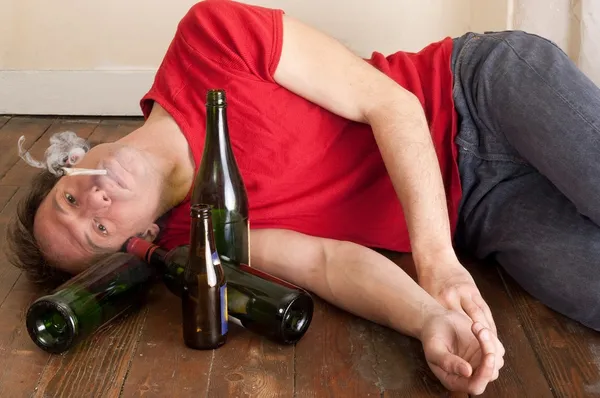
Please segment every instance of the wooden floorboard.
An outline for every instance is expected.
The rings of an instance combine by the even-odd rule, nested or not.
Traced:
[[[121,392],[131,361],[136,351],[139,333],[144,324],[147,312],[147,308],[142,308],[116,320],[63,355],[53,355],[48,362],[37,388],[35,397],[118,397]]]
[[[32,342],[28,335],[24,326],[25,322],[25,312],[28,304],[35,300],[37,294],[25,277],[21,276],[12,287],[9,294],[0,307],[0,350],[0,397],[30,397],[35,390],[38,381],[51,356],[38,349]]]
[[[0,259],[0,397],[295,397],[467,397],[463,394],[449,394],[427,368],[419,341],[351,315],[316,298],[316,309],[312,325],[305,337],[296,346],[279,346],[232,324],[228,344],[213,352],[187,349],[182,340],[180,305],[178,299],[161,286],[155,288],[146,306],[123,317],[63,355],[49,355],[35,346],[24,329],[24,315],[28,305],[40,294],[17,269],[7,262],[4,243],[6,227],[36,170],[18,158],[17,141],[21,135],[26,135],[26,146],[36,158],[42,158],[49,137],[55,132],[72,130],[96,143],[115,141],[142,125],[141,118],[0,117]],[[546,308],[527,294],[493,264],[485,264],[465,258],[464,263],[471,272],[493,312],[501,338],[506,348],[505,365],[498,380],[490,385],[483,397],[600,397],[600,335]],[[383,252],[415,278],[415,270],[410,256]]]
[[[502,342],[506,350],[505,365],[501,371],[501,377],[490,386],[481,397],[519,397],[544,398],[553,396],[551,387],[545,377],[543,369],[539,362],[527,336],[520,322],[515,308],[508,295],[504,284],[498,273],[497,265],[478,262],[468,259],[464,259],[463,263],[472,274],[485,300],[490,307]]]
[[[19,161],[18,145],[18,141],[21,136],[25,136],[24,148],[29,149],[42,135],[52,124],[56,118],[48,117],[13,117],[5,124],[0,129],[0,147],[2,151],[2,156],[0,156],[0,179],[7,173],[9,169]]]
[[[503,277],[508,287],[520,321],[528,337],[532,347],[551,387],[555,394],[560,397],[600,397],[600,334],[573,321],[551,310],[534,299],[515,283],[513,279],[504,273]]]
[[[294,346],[285,346],[277,344],[255,334],[231,325],[227,344],[215,351],[212,362],[207,396],[218,398],[253,396],[278,397],[292,397],[294,392]]]
[[[157,398],[168,397],[193,397],[206,396],[213,357],[213,352],[187,349],[183,344],[182,335],[180,301],[163,286],[158,286],[152,293],[148,306],[148,313],[145,324],[140,334],[138,348],[132,360],[127,379],[123,387],[123,397],[153,397]]]

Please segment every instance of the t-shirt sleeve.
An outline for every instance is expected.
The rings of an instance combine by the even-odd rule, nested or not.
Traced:
[[[233,73],[249,75],[259,79],[273,81],[273,75],[280,57],[282,42],[282,21],[283,11],[279,9],[273,9],[238,2],[231,0],[204,0],[194,5],[181,21],[178,28],[181,38],[197,55],[220,65],[226,73]]]

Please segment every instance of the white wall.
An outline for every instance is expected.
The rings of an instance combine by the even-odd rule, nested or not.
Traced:
[[[0,113],[106,114],[123,115],[139,115],[138,100],[148,87],[176,28],[176,24],[195,0],[179,0],[168,3],[163,0],[106,0],[99,2],[76,0],[0,0]],[[401,50],[416,51],[429,43],[447,36],[456,36],[468,31],[498,30],[506,28],[506,0],[260,0],[245,0],[250,3],[285,9],[287,13],[315,26],[337,38],[361,56],[368,56],[375,50],[385,53]]]

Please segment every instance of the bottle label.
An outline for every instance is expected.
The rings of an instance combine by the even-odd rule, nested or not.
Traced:
[[[220,289],[221,316],[221,327],[222,335],[225,335],[228,331],[228,321],[227,298],[227,284],[225,283]]]

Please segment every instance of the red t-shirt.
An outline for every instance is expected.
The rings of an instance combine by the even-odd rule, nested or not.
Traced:
[[[225,0],[205,0],[193,6],[178,25],[176,34],[156,75],[153,86],[140,102],[145,118],[149,115],[153,101],[158,102],[171,114],[186,136],[198,168],[203,150],[205,127],[205,97],[208,89],[223,88],[227,93],[229,130],[234,153],[248,192],[250,228],[283,228],[315,236],[351,241],[370,247],[410,252],[410,244],[404,215],[369,125],[346,120],[298,96],[276,83],[273,78],[282,49],[283,11]],[[447,195],[451,226],[454,231],[461,192],[454,141],[456,122],[452,93],[451,55],[452,40],[447,38],[416,53],[399,52],[386,57],[376,51],[367,61],[388,75],[419,98],[424,108],[437,153]],[[189,242],[189,194],[185,201],[171,210],[165,220],[158,243],[169,248]]]

